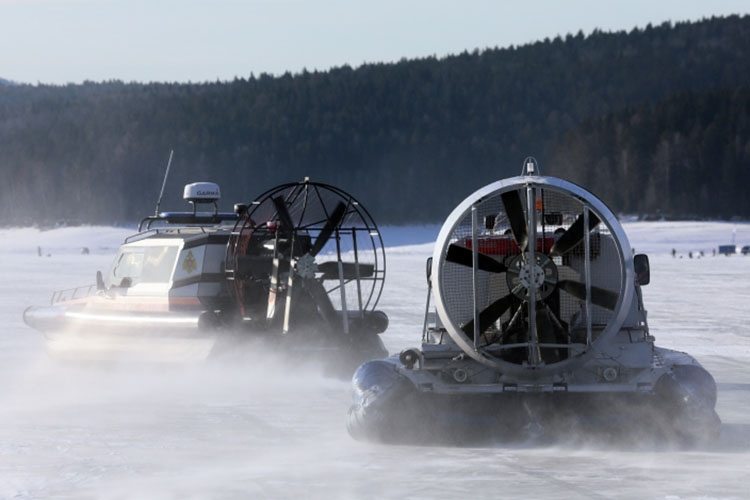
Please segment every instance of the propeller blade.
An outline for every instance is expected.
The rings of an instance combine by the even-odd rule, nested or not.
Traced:
[[[479,313],[479,329],[480,333],[484,332],[494,322],[512,305],[513,294],[509,294],[492,303],[486,308]],[[474,320],[472,319],[461,327],[464,333],[469,337],[473,337],[474,333]]]
[[[512,233],[517,244],[522,252],[525,251],[528,241],[528,234],[526,218],[523,208],[522,200],[518,190],[505,192],[501,194],[502,201],[510,223]]]
[[[446,256],[447,261],[463,265],[468,267],[472,267],[473,257],[473,251],[465,247],[454,244],[450,244]],[[503,264],[497,261],[488,255],[478,252],[478,268],[484,271],[496,273],[501,273],[507,271],[507,267]]]
[[[314,280],[304,280],[303,283],[306,290],[312,298],[318,312],[328,323],[332,328],[337,329],[341,324],[341,319],[334,307],[328,294],[321,282]]]
[[[537,330],[537,338],[540,343],[552,343],[555,341],[554,328],[550,319],[548,311],[540,303],[540,307],[536,309],[536,320],[535,322]]]
[[[341,223],[346,211],[346,206],[343,202],[339,202],[329,217],[314,244],[310,252],[314,256],[318,254],[329,240],[335,228]]]
[[[318,272],[323,272],[321,279],[326,280],[339,279],[338,262],[332,261],[319,264],[317,267]],[[343,278],[346,280],[357,278],[356,269],[357,264],[349,262],[342,262],[343,272]],[[358,264],[359,268],[359,278],[368,278],[373,276],[375,267],[371,264]]]
[[[281,231],[286,234],[288,234],[292,232],[294,228],[294,224],[293,223],[287,207],[282,197],[279,196],[272,199],[277,211],[278,218],[281,223]]]
[[[584,225],[583,214],[581,214],[571,226],[560,237],[553,245],[550,251],[550,256],[560,256],[566,253],[579,244],[584,238]],[[588,231],[593,230],[599,224],[600,220],[593,212],[589,212],[589,226]]]
[[[541,307],[536,310],[536,319],[537,339],[539,343],[565,343],[563,339],[559,338],[559,334],[550,316],[551,313],[544,307]],[[556,348],[540,348],[539,354],[542,360],[546,363],[556,362],[562,360],[561,351]]]
[[[617,304],[619,297],[618,293],[602,288],[591,286],[591,302],[595,305],[613,311]],[[586,300],[586,288],[584,283],[570,280],[562,280],[557,283],[559,287],[574,297],[582,300]]]

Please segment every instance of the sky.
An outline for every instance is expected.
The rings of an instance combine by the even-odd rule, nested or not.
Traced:
[[[521,3],[502,0],[369,0],[68,0],[0,0],[0,78],[26,83],[79,83],[86,80],[195,82],[225,80],[259,74],[324,70],[346,64],[355,67],[364,63],[396,61],[400,59],[455,54],[467,50],[518,45],[582,30],[586,34],[597,28],[607,31],[624,30],[670,21],[698,20],[705,17],[750,13],[748,0],[527,0]]]

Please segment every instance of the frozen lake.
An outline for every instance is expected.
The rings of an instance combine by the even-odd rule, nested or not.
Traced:
[[[314,368],[300,370],[269,354],[242,365],[116,366],[76,366],[57,363],[45,357],[41,335],[24,326],[21,315],[27,305],[48,303],[51,290],[92,282],[97,269],[106,269],[126,230],[113,228],[70,228],[44,232],[31,229],[0,229],[0,462],[0,498],[198,499],[203,498],[456,498],[469,495],[478,498],[749,498],[750,487],[745,483],[750,466],[750,256],[712,257],[712,248],[731,241],[733,229],[739,246],[750,243],[750,225],[702,222],[625,223],[633,248],[650,254],[653,282],[643,290],[651,329],[659,345],[690,352],[714,375],[719,387],[718,412],[724,422],[720,441],[701,449],[657,449],[650,443],[633,443],[622,450],[597,443],[475,448],[387,446],[356,442],[345,431],[345,415],[350,403],[349,382],[323,378]],[[426,295],[424,264],[438,228],[384,228],[388,267],[385,292],[379,307],[389,315],[391,326],[382,338],[392,353],[419,343]],[[84,245],[92,251],[88,256],[79,254]],[[680,258],[670,256],[674,247]]]

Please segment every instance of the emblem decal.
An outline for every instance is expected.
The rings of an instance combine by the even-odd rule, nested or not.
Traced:
[[[191,273],[197,269],[197,263],[192,251],[189,251],[182,264],[182,269],[188,273]]]

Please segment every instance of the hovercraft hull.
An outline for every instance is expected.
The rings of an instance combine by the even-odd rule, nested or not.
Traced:
[[[45,334],[45,351],[54,359],[82,361],[111,361],[134,360],[148,362],[186,362],[204,360],[211,354],[217,339],[216,332],[202,327],[201,312],[197,311],[177,313],[146,313],[93,310],[78,306],[57,305],[48,307],[29,307],[24,311],[23,320],[29,326]]]
[[[611,438],[645,436],[694,442],[714,439],[720,430],[720,420],[714,409],[716,398],[716,385],[710,374],[696,363],[674,365],[651,386],[642,390],[611,386],[610,390],[600,387],[596,390],[576,386],[526,387],[476,387],[464,392],[459,390],[441,391],[439,385],[413,381],[395,357],[366,363],[359,368],[353,377],[354,403],[348,413],[348,431],[355,439],[391,443],[468,445],[516,442],[534,438],[562,439],[585,435]]]
[[[105,310],[75,304],[43,307],[28,307],[22,316],[27,325],[43,333],[45,337],[45,349],[49,356],[55,359],[70,361],[196,362],[214,358],[226,360],[250,358],[260,352],[282,352],[297,363],[312,359],[333,376],[348,378],[358,366],[367,360],[381,358],[388,354],[379,336],[359,334],[355,331],[345,338],[331,339],[313,329],[303,332],[310,335],[273,335],[261,328],[224,324],[212,313],[206,311],[148,312]]]

